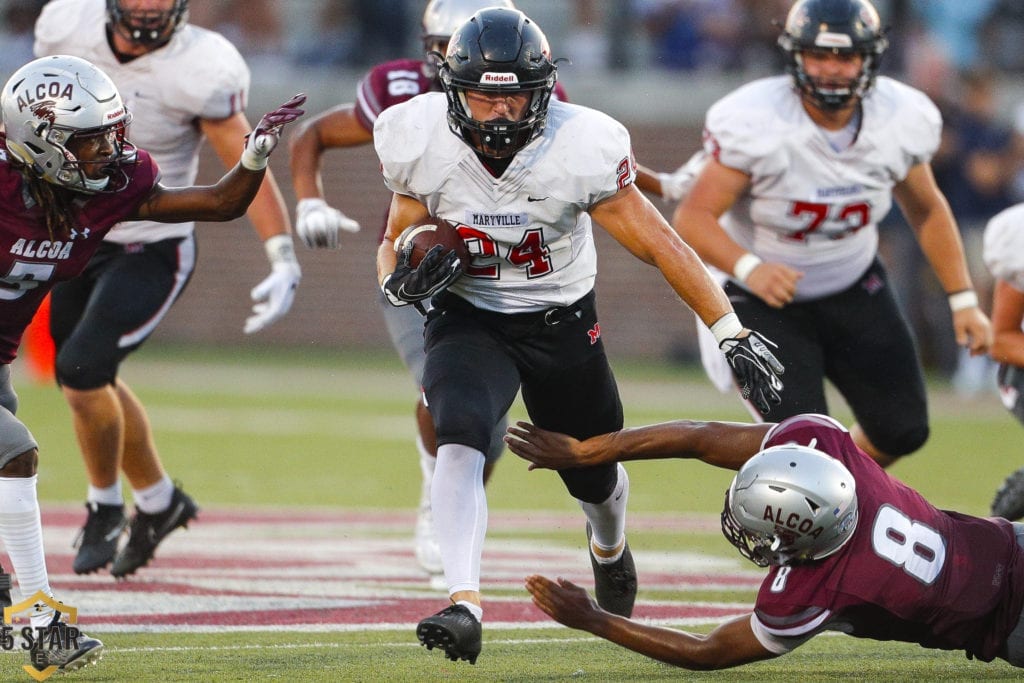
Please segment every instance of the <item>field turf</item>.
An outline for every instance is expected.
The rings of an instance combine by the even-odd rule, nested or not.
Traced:
[[[395,537],[411,536],[412,511],[418,499],[419,473],[412,445],[414,388],[403,368],[389,355],[302,355],[270,351],[224,352],[153,347],[128,360],[123,373],[147,406],[166,467],[206,509],[256,513],[263,509],[400,513],[411,523]],[[411,628],[327,631],[276,629],[154,633],[131,629],[97,633],[108,645],[102,663],[72,675],[81,681],[426,681],[463,680],[513,681],[792,680],[1016,680],[1018,671],[1004,664],[970,662],[960,653],[937,652],[903,644],[882,644],[839,636],[822,637],[785,658],[724,672],[689,673],[656,663],[585,634],[544,623],[489,627],[485,620],[484,650],[476,666],[451,662],[418,646]],[[641,572],[640,600],[750,605],[754,594],[749,588],[690,590],[643,586],[644,558],[681,550],[726,563],[736,572],[753,571],[716,531],[716,518],[730,474],[695,462],[630,463],[630,537]],[[933,432],[927,447],[891,470],[942,507],[985,515],[995,489],[1007,473],[1021,466],[1021,428],[1000,406],[994,394],[960,400],[940,381],[931,382]],[[541,546],[582,549],[582,517],[552,472],[527,472],[525,463],[506,453],[488,489],[493,527],[484,548]],[[629,426],[679,417],[746,421],[747,415],[732,396],[719,396],[696,369],[679,366],[615,363]],[[74,510],[84,500],[84,476],[66,407],[55,387],[33,384],[18,367],[14,379],[22,402],[19,413],[41,444],[39,489],[44,512]],[[580,528],[496,524],[504,515],[528,518],[543,513],[578,518]],[[1,655],[0,680],[29,680],[12,655]],[[512,584],[495,588],[493,595],[523,600],[526,592]],[[161,553],[153,567],[140,571],[140,580],[159,574]],[[837,400],[834,415],[848,422],[846,408]],[[685,622],[686,628],[703,631],[714,625]],[[675,519],[696,520],[695,524],[669,523]],[[512,417],[525,417],[518,403]]]

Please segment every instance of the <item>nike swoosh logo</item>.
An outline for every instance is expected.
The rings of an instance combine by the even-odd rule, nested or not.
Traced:
[[[542,197],[538,197],[528,196],[527,199],[528,202],[534,202],[543,201],[547,199],[548,197],[546,196]]]
[[[166,522],[158,529],[151,528],[149,529],[151,540],[155,540],[158,535],[162,537],[170,533],[177,525],[178,518],[181,514],[185,506],[184,502],[179,502],[172,514],[168,517]]]
[[[113,529],[104,536],[104,540],[108,542],[117,539],[123,532],[127,524],[123,521]]]

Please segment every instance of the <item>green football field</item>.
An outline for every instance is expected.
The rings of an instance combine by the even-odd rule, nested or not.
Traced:
[[[419,472],[412,446],[414,387],[392,355],[302,355],[266,350],[237,352],[162,349],[152,346],[127,362],[124,375],[147,405],[167,470],[207,509],[245,516],[268,510],[397,515],[401,528],[382,527],[371,533],[404,549],[419,493]],[[667,667],[578,632],[542,623],[503,627],[485,622],[484,650],[476,666],[451,662],[418,646],[410,628],[350,630],[234,629],[153,633],[131,628],[97,633],[108,646],[101,664],[72,675],[82,681],[228,681],[239,680],[398,681],[475,680],[501,681],[794,680],[919,680],[1016,679],[1016,670],[1004,664],[970,662],[960,653],[943,653],[901,644],[882,644],[839,636],[822,637],[783,659],[724,672],[689,673]],[[723,564],[732,572],[755,572],[716,531],[716,520],[731,473],[693,462],[630,463],[630,537],[641,575],[640,602],[748,607],[755,593],[748,587],[644,586],[644,559],[677,552]],[[1020,463],[1021,428],[1001,407],[995,395],[960,401],[942,383],[931,384],[933,433],[925,449],[891,469],[893,474],[917,487],[938,506],[984,515],[996,486]],[[527,472],[525,463],[506,453],[487,491],[493,520],[484,553],[537,547],[570,554],[582,546],[582,517],[552,472]],[[678,418],[744,420],[748,417],[735,398],[717,394],[695,368],[617,363],[628,425]],[[19,368],[14,378],[21,400],[20,415],[41,444],[40,493],[44,512],[76,510],[84,498],[84,477],[67,410],[56,388],[33,384]],[[579,520],[579,527],[495,523],[507,518],[527,519],[548,514]],[[29,680],[11,654],[0,658],[0,679]],[[513,581],[494,588],[492,597],[521,602],[526,592]],[[140,582],[160,572],[161,551],[154,566],[140,571]],[[343,557],[350,534],[341,532],[334,549]],[[677,625],[704,631],[714,625],[686,620]],[[414,587],[405,592],[434,600],[439,594]],[[189,546],[168,547],[165,566]],[[376,584],[371,582],[354,588],[372,599]],[[181,534],[181,539],[202,539],[199,526]],[[847,422],[845,407],[837,402],[833,414]],[[526,558],[520,563],[522,575],[535,571]],[[513,418],[525,417],[521,405],[515,406]]]

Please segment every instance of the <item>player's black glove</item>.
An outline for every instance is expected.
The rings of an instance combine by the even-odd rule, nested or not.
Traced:
[[[767,415],[773,404],[777,405],[781,403],[779,392],[784,388],[780,376],[784,371],[784,367],[767,346],[777,346],[758,332],[750,331],[746,337],[733,337],[722,340],[719,346],[724,353],[739,384],[742,397],[753,402],[762,414]]]
[[[399,252],[396,268],[382,283],[382,291],[393,306],[402,306],[427,299],[449,286],[460,276],[462,272],[458,254],[454,251],[445,252],[444,246],[436,245],[427,252],[416,268],[410,267],[410,259],[413,245],[411,241]]]

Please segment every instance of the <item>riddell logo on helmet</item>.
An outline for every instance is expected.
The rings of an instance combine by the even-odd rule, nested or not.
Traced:
[[[815,37],[815,46],[826,48],[851,48],[853,45],[852,38],[848,35],[843,33],[821,32]]]
[[[481,76],[480,81],[481,84],[516,84],[519,82],[516,73],[498,72],[486,72]]]

